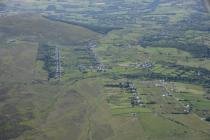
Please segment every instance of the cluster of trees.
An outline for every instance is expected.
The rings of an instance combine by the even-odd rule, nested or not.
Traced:
[[[44,62],[44,67],[42,68],[48,72],[48,81],[50,78],[54,78],[55,77],[56,67],[55,52],[56,46],[51,46],[47,44],[40,44],[38,50],[37,60],[39,60]]]
[[[210,117],[208,117],[207,116],[206,121],[210,122]]]
[[[102,34],[106,34],[111,31],[114,30],[118,30],[123,28],[115,27],[101,26],[92,24],[84,23],[77,22],[75,21],[71,21],[59,18],[60,17],[52,16],[43,16],[46,18],[50,20],[62,22],[69,24],[80,26],[91,30],[95,32],[101,33]]]
[[[199,84],[204,86],[208,86],[210,83],[210,71],[207,70],[202,68],[196,68],[186,67],[178,65],[174,67],[177,71],[179,71],[181,72],[176,75],[174,75],[158,73],[152,71],[148,71],[132,74],[125,74],[121,76],[131,79],[142,78],[150,80],[155,79],[163,79],[169,81],[181,82],[190,83]],[[190,70],[192,73],[193,74],[187,75],[187,74]],[[197,73],[199,72],[200,74]]]

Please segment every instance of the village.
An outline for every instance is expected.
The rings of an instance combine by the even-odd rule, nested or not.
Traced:
[[[97,55],[94,51],[94,49],[97,45],[95,43],[89,42],[88,44],[84,46],[84,49],[77,50],[79,49],[76,50],[78,51],[82,51],[87,55],[87,59],[91,62],[89,63],[81,63],[78,65],[79,71],[83,73],[92,72],[106,72],[106,68],[104,64],[101,63]],[[85,57],[84,59],[86,59]]]
[[[108,103],[112,106],[117,106],[120,108],[128,107],[141,109],[142,108],[148,109],[157,113],[177,114],[181,114],[186,115],[192,113],[192,105],[184,100],[177,97],[180,93],[180,91],[177,91],[176,84],[174,83],[169,83],[164,80],[159,80],[155,81],[142,81],[140,87],[144,88],[139,90],[141,91],[141,92],[138,92],[138,89],[133,82],[122,82],[110,84],[106,84],[105,87],[107,90],[105,94],[108,94]],[[140,112],[136,111],[132,111],[126,113],[130,114],[135,116],[134,117]],[[144,91],[151,91],[149,92],[144,92],[142,93],[142,89]],[[154,106],[160,106],[160,108],[159,109]],[[153,89],[155,88],[156,90]]]
[[[119,83],[119,87],[122,89],[128,90],[126,91],[129,92],[131,94],[130,98],[132,107],[137,106],[143,106],[144,104],[140,97],[139,96],[137,90],[137,88],[136,88],[134,83],[130,82],[127,82],[123,83]]]

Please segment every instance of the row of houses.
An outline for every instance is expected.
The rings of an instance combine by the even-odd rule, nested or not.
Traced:
[[[84,45],[85,49],[85,50],[89,57],[90,63],[91,64],[86,65],[88,64],[82,64],[78,65],[78,67],[80,71],[81,72],[85,73],[91,71],[101,72],[105,72],[106,70],[106,69],[105,65],[100,62],[99,59],[93,49],[96,47],[96,44],[89,42],[91,43],[88,43],[85,47]]]
[[[146,60],[141,63],[135,63],[129,64],[129,67],[141,68],[148,69],[153,67],[154,65],[154,63],[148,60]]]
[[[131,98],[131,103],[132,107],[136,106],[143,105],[143,101],[141,99],[138,95],[137,88],[136,88],[134,83],[130,82],[124,82],[126,83],[121,83],[119,84],[121,89],[122,88],[123,88],[129,91],[130,94],[131,92],[131,97],[130,100]]]

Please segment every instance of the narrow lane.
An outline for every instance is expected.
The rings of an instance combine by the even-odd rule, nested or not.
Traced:
[[[60,48],[57,48],[57,46],[55,51],[56,59],[56,69],[55,78],[60,80],[61,78],[61,59],[60,52]]]

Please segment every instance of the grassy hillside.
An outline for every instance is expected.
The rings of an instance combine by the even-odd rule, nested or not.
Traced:
[[[193,114],[186,115],[166,114],[162,115],[157,113],[156,115],[150,111],[139,110],[136,116],[133,116],[128,109],[123,111],[119,108],[118,110],[111,110],[105,99],[105,98],[111,94],[108,92],[104,92],[103,84],[111,81],[105,78],[96,79],[90,78],[92,79],[81,80],[75,84],[65,83],[65,85],[57,85],[55,86],[46,84],[42,85],[37,84],[28,86],[19,85],[19,93],[17,93],[10,91],[13,101],[10,102],[11,109],[16,108],[16,114],[18,114],[21,119],[21,124],[25,126],[30,126],[16,139],[20,140],[25,139],[37,139],[41,140],[50,139],[54,140],[61,139],[78,139],[85,140],[88,138],[94,140],[102,139],[103,140],[127,140],[132,138],[137,140],[140,138],[144,140],[152,139],[161,140],[177,139],[178,138],[185,140],[189,140],[190,139],[195,140],[199,139],[204,140],[208,140],[209,136],[209,126],[206,122],[202,122],[197,116]],[[13,120],[15,116],[13,116],[8,111],[7,113]],[[3,106],[4,111],[7,108],[8,104]],[[22,98],[23,102],[17,102]],[[118,91],[114,91],[113,95]],[[116,113],[119,115],[112,115]],[[199,126],[199,128],[193,126]]]
[[[8,39],[12,38],[17,37],[23,40],[29,41],[40,42],[47,42],[67,44],[78,44],[83,43],[89,41],[87,40],[95,39],[98,34],[87,29],[78,26],[72,25],[67,24],[59,22],[53,22],[42,17],[38,15],[28,14],[24,14],[22,15],[16,15],[12,16],[0,17],[0,30],[2,35],[1,40],[4,39],[10,40]]]
[[[78,26],[71,25],[58,22],[53,22],[41,17],[42,16],[27,14],[22,15],[16,15],[4,17],[0,17],[0,33],[1,37],[0,42],[0,98],[1,101],[0,106],[0,139],[4,140],[17,138],[21,135],[21,139],[27,139],[31,138],[40,139],[48,137],[52,137],[54,139],[65,139],[69,133],[53,136],[53,130],[57,131],[58,129],[46,130],[51,128],[54,114],[53,112],[60,114],[60,108],[57,113],[57,106],[60,96],[62,100],[61,104],[65,105],[63,99],[70,103],[67,107],[67,111],[78,110],[78,115],[81,115],[83,120],[87,119],[79,112],[86,109],[86,102],[84,105],[83,101],[85,101],[84,97],[78,97],[76,90],[67,86],[55,85],[55,83],[47,83],[48,75],[44,68],[44,62],[37,59],[38,54],[38,50],[40,43],[46,43],[56,44],[56,46],[64,45],[67,48],[71,48],[70,45],[74,44],[81,45],[92,39],[96,39],[99,34]],[[78,129],[72,126],[70,126],[73,135]],[[76,112],[72,114],[72,120],[74,120],[77,114]],[[59,120],[56,119],[53,121],[59,123]],[[63,125],[62,127],[66,129],[69,128]],[[72,100],[76,107],[71,106],[73,105]],[[65,118],[69,119],[68,114]],[[60,122],[65,123],[65,120]],[[76,134],[74,138],[78,137]],[[81,101],[81,107],[79,104]]]

